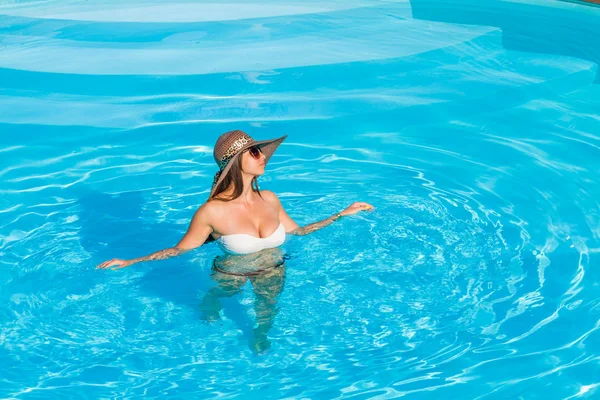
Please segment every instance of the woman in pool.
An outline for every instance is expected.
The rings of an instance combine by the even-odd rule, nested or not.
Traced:
[[[242,131],[237,130],[224,133],[218,138],[213,153],[220,170],[215,175],[208,201],[196,211],[185,235],[174,247],[155,252],[146,256],[128,260],[114,259],[102,263],[97,267],[116,269],[127,267],[139,262],[164,259],[177,256],[211,241],[216,241],[226,254],[214,260],[212,277],[218,284],[206,294],[202,306],[204,318],[212,322],[219,318],[220,304],[218,298],[235,295],[249,278],[257,295],[255,305],[257,320],[252,346],[255,351],[267,350],[269,344],[266,335],[272,324],[275,313],[275,299],[282,290],[284,278],[284,258],[280,248],[287,234],[296,235],[307,235],[330,224],[343,216],[355,214],[363,210],[373,210],[372,206],[364,202],[356,202],[342,211],[321,221],[301,227],[290,218],[273,192],[258,189],[257,178],[264,173],[265,166],[274,152],[287,136],[270,140],[256,141]]]

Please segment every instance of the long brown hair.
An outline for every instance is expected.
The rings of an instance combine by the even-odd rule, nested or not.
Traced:
[[[242,154],[240,154],[233,162],[227,174],[215,189],[214,194],[207,200],[209,201],[216,198],[225,191],[233,184],[233,193],[228,197],[219,197],[219,199],[228,202],[236,199],[241,196],[243,191],[242,168]],[[256,193],[262,198],[258,185],[257,177],[254,177],[251,182],[251,190]]]

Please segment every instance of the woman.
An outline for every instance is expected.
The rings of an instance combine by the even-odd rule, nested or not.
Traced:
[[[256,296],[257,327],[254,331],[252,347],[257,351],[267,350],[269,343],[266,336],[275,314],[275,299],[283,287],[284,273],[284,258],[279,247],[284,242],[286,234],[297,235],[307,235],[330,224],[343,216],[355,214],[362,210],[373,210],[372,206],[363,202],[356,202],[344,210],[326,219],[301,227],[290,218],[273,192],[258,189],[257,177],[264,173],[265,166],[274,152],[287,136],[270,140],[256,141],[243,131],[237,130],[224,133],[217,139],[213,154],[220,170],[215,174],[209,200],[196,211],[186,233],[177,245],[146,256],[128,260],[114,259],[102,263],[97,267],[117,269],[126,267],[142,261],[159,260],[177,256],[211,241],[216,241],[226,254],[214,260],[212,277],[218,285],[209,291],[203,301],[204,318],[210,321],[218,319],[220,307],[218,297],[235,295],[249,278],[254,288]]]

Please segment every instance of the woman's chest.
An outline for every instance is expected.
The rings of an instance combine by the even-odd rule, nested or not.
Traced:
[[[266,202],[249,205],[231,204],[231,207],[224,207],[219,217],[213,225],[214,232],[213,237],[217,238],[223,235],[242,234],[248,234],[260,238],[269,237],[278,227],[280,223],[278,214],[276,210]]]

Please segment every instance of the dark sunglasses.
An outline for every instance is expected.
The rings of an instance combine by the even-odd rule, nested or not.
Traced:
[[[256,146],[252,146],[247,149],[247,150],[252,157],[257,160],[259,160],[261,156],[262,152],[260,148]]]

